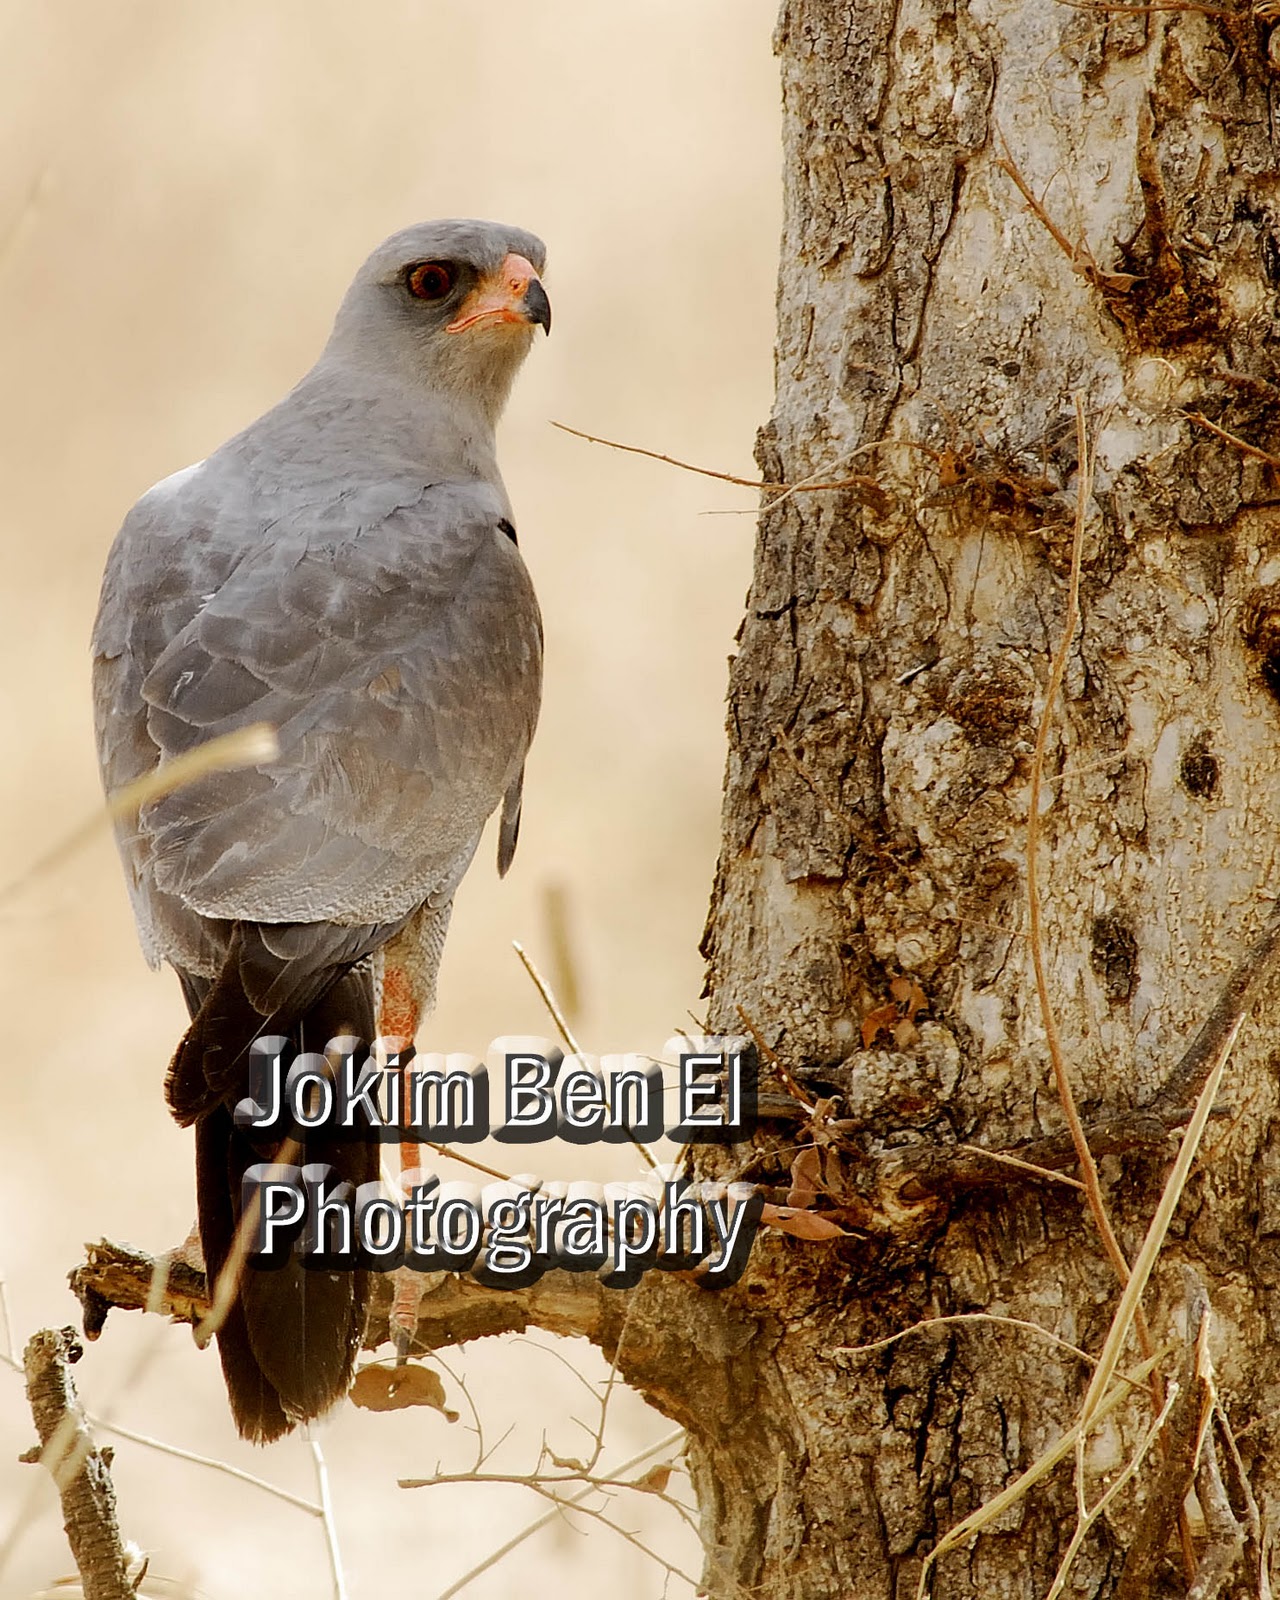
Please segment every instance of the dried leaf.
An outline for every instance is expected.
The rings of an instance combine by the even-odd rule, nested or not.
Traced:
[[[820,1191],[822,1186],[819,1153],[812,1145],[799,1150],[790,1167],[791,1184],[787,1199],[788,1207],[807,1208]]]
[[[928,1009],[929,1003],[926,993],[917,981],[900,975],[890,983],[890,992],[900,1009],[901,1015],[912,1021],[919,1013]]]
[[[848,1232],[814,1211],[798,1208],[765,1204],[761,1216],[762,1224],[801,1239],[812,1241],[827,1240],[838,1237],[852,1237]]]
[[[945,488],[956,487],[968,474],[968,462],[965,456],[948,445],[937,454],[937,471],[940,485]]]
[[[674,1463],[659,1463],[651,1468],[640,1477],[633,1481],[630,1486],[639,1490],[660,1494],[665,1492],[674,1469]]]
[[[920,1041],[920,1033],[912,1021],[904,1019],[895,1024],[892,1031],[895,1047],[898,1051],[905,1052]]]
[[[443,1384],[438,1374],[432,1369],[417,1363],[409,1363],[401,1366],[389,1367],[376,1364],[367,1365],[357,1373],[350,1392],[350,1397],[355,1405],[373,1411],[388,1411],[420,1406],[426,1406],[440,1411],[450,1423],[457,1421],[459,1414],[446,1405]]]
[[[897,1004],[889,1003],[874,1009],[864,1017],[861,1027],[861,1035],[864,1048],[871,1048],[882,1030],[891,1030],[899,1019]]]

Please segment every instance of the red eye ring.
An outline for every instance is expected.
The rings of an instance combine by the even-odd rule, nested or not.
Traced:
[[[454,269],[450,263],[438,261],[421,262],[409,269],[406,278],[406,286],[412,296],[427,301],[438,301],[446,298],[453,288],[455,279]]]

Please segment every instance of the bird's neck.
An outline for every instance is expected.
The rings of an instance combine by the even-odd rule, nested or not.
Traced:
[[[430,479],[474,478],[500,486],[501,482],[496,460],[495,421],[476,397],[462,393],[430,391],[393,373],[370,374],[338,362],[323,360],[294,391],[297,397],[316,406],[321,431],[359,429],[365,441],[375,438],[402,462],[414,461]]]

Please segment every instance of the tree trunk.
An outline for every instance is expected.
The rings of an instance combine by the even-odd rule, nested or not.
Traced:
[[[1029,781],[1051,657],[1064,627],[1078,472],[1073,393],[1082,392],[1097,453],[1084,520],[1081,611],[1047,745],[1040,823],[1046,976],[1077,1098],[1100,1116],[1152,1102],[1276,894],[1280,567],[1273,512],[1280,420],[1272,378],[1279,264],[1274,86],[1265,24],[1210,8],[1085,10],[1043,0],[969,10],[938,0],[787,0],[776,36],[785,94],[785,188],[775,410],[758,443],[763,477],[774,483],[862,482],[782,496],[761,518],[753,584],[732,677],[723,849],[707,936],[712,1028],[739,1030],[744,1013],[813,1099],[838,1095],[844,1138],[820,1176],[862,1237],[821,1245],[762,1234],[728,1320],[741,1319],[721,1433],[700,1422],[708,1542],[737,1583],[759,1596],[900,1600],[915,1593],[923,1557],[944,1532],[1026,1469],[1075,1419],[1089,1365],[1036,1333],[992,1324],[944,1324],[867,1355],[842,1354],[936,1316],[985,1311],[1032,1322],[1096,1354],[1120,1291],[1078,1190],[1001,1171],[986,1191],[884,1182],[895,1151],[1014,1146],[1063,1129],[1030,962],[1026,863]],[[1145,1302],[1157,1346],[1186,1338],[1184,1262],[1207,1286],[1218,1385],[1264,1517],[1280,1491],[1274,1434],[1280,1399],[1277,1098],[1271,1039],[1258,1017],[1244,1026],[1206,1142]],[[1077,1519],[1069,1460],[928,1576],[938,1597],[1039,1597],[1047,1594]],[[1158,1448],[1082,1544],[1066,1592],[1112,1595],[1133,1546],[1162,1458]],[[1128,1260],[1142,1242],[1175,1142],[1163,1139],[1101,1162],[1105,1196]],[[1140,1399],[1091,1435],[1085,1484],[1091,1502],[1108,1486],[1152,1416]],[[1141,1586],[1133,1594],[1185,1595],[1189,1577],[1165,1516]],[[1263,1593],[1255,1539],[1222,1593]],[[794,1131],[771,1167],[777,1181],[795,1151]],[[1205,1553],[1193,1506],[1191,1561]],[[1228,1498],[1247,1521],[1240,1482]]]

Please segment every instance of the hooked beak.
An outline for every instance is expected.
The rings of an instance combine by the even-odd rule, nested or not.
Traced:
[[[509,252],[497,271],[481,280],[462,303],[457,316],[446,328],[447,333],[458,333],[472,327],[507,324],[540,325],[549,333],[551,321],[551,311],[549,301],[533,266],[525,257]]]

